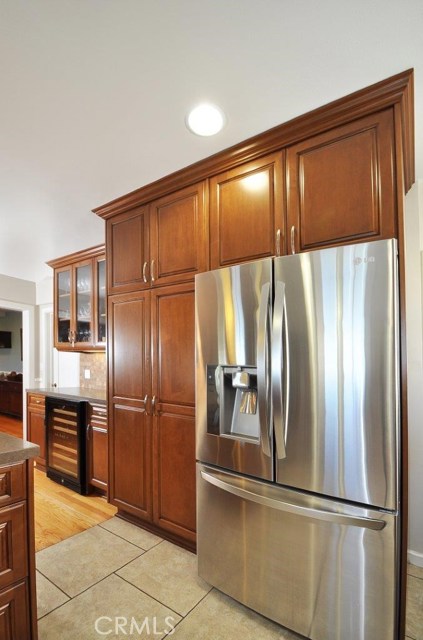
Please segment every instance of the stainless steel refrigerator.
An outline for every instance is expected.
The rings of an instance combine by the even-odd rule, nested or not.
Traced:
[[[196,438],[198,514],[198,574],[210,584],[267,617],[313,640],[398,640],[400,543],[399,467],[400,463],[397,241],[387,240],[332,248],[219,269],[196,276],[196,377],[197,411]]]

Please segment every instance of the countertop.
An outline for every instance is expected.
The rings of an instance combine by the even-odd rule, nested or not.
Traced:
[[[0,432],[0,465],[2,466],[24,461],[25,460],[39,455],[40,449],[38,445],[24,441],[22,439]]]
[[[78,387],[56,387],[54,388],[49,388],[27,389],[28,392],[41,394],[47,396],[75,400],[80,400],[101,402],[105,404],[107,399],[107,393],[105,389],[89,389]]]

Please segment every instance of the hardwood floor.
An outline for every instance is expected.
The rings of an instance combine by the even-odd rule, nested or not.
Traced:
[[[116,508],[109,504],[104,497],[97,495],[82,496],[75,492],[49,479],[44,472],[35,469],[34,473],[35,509],[35,547],[38,551],[85,530],[112,517],[117,512]]]
[[[7,414],[0,414],[0,432],[4,432],[17,437],[22,438],[23,434],[23,424],[21,419],[6,415]]]
[[[35,517],[35,547],[38,551],[63,540],[110,518],[117,512],[116,508],[107,503],[106,498],[94,494],[87,496],[83,496],[49,479],[44,472],[34,468]],[[0,432],[4,432],[14,436],[22,438],[23,430],[23,424],[21,420],[0,413]]]

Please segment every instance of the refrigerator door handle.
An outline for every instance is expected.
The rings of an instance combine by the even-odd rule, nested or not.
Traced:
[[[222,480],[219,476],[209,469],[208,471],[201,470],[201,477],[207,482],[219,488],[243,499],[257,503],[260,505],[311,519],[324,521],[339,525],[355,526],[372,530],[379,531],[385,527],[386,522],[378,519],[355,515],[351,515],[314,508],[281,501],[275,499],[270,497],[258,494],[231,483],[226,480]]]
[[[284,323],[286,326],[285,299],[285,284],[278,280],[275,284],[275,295],[272,334],[272,345],[271,364],[272,370],[271,374],[272,382],[272,398],[277,459],[284,459],[286,456],[286,440],[287,432],[286,428],[289,376],[287,371],[285,371],[286,388],[284,395],[283,388],[283,369],[287,367],[288,361],[287,356],[288,352],[285,348],[285,362],[284,362],[283,339]],[[285,400],[285,417],[284,412],[283,400]]]
[[[268,362],[269,348],[268,344],[269,340],[269,324],[270,302],[270,283],[265,283],[261,290],[258,325],[257,348],[257,398],[260,426],[260,437],[263,453],[268,456],[271,456],[270,437],[270,418],[268,410],[269,400],[269,367]]]

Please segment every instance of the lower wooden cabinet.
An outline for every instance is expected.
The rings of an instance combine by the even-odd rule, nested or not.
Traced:
[[[107,493],[108,479],[108,438],[107,415],[107,405],[90,401],[88,407],[87,436],[88,441],[87,452],[87,462],[88,486]]]
[[[109,297],[108,319],[109,323],[109,371],[110,417],[109,454],[110,476],[109,498],[122,515],[141,521],[145,527],[193,549],[195,545],[195,440],[194,411],[195,402],[194,317],[194,283],[188,283]]]
[[[28,585],[26,579],[21,582],[0,591],[0,638],[3,640],[20,640],[34,638],[35,636],[31,635],[31,631],[29,611]]]
[[[40,455],[35,458],[37,468],[45,470],[46,464],[46,444],[45,421],[45,396],[39,393],[27,392],[27,439],[40,447]]]
[[[35,560],[33,510],[33,460],[25,461],[9,465],[0,465],[0,539],[0,640],[37,640],[37,616],[35,582]]]

